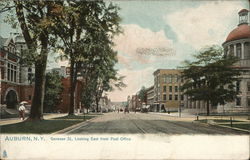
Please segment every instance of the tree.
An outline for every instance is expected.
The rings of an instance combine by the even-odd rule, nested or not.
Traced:
[[[142,86],[142,87],[139,92],[138,96],[141,101],[142,102],[146,102],[146,90],[145,86]]]
[[[46,75],[45,92],[44,105],[43,103],[44,108],[44,112],[54,112],[56,108],[55,108],[61,101],[61,95],[63,91],[63,88],[61,80],[62,77],[60,76],[58,72],[54,71],[50,73],[47,73]]]
[[[74,95],[78,73],[81,72],[80,70],[82,63],[89,68],[88,74],[85,74],[86,76],[93,75],[93,71],[97,70],[101,67],[97,67],[93,68],[93,66],[101,55],[108,55],[104,53],[106,46],[111,47],[111,39],[115,34],[119,32],[119,24],[120,18],[117,13],[118,7],[113,5],[111,2],[108,6],[104,1],[98,0],[100,1],[67,1],[66,6],[64,2],[58,5],[58,10],[62,15],[53,17],[56,23],[63,16],[63,25],[60,23],[56,24],[53,31],[57,36],[59,36],[63,43],[63,47],[60,48],[64,50],[64,55],[69,59],[70,65],[70,81],[71,85],[70,94],[70,99],[69,114],[74,114]],[[99,85],[99,80],[94,82]],[[89,82],[85,78],[85,83]],[[112,58],[109,55],[108,58]],[[97,64],[101,66],[103,64]]]
[[[198,54],[194,56],[195,60],[194,62],[186,61],[184,63],[182,77],[185,81],[184,85],[182,86],[182,90],[184,90],[184,94],[188,96],[191,101],[202,101],[206,102],[207,111],[207,115],[210,115],[209,105],[214,106],[219,104],[224,105],[225,103],[233,101],[236,97],[239,91],[235,89],[235,84],[239,79],[239,77],[243,71],[233,67],[233,65],[237,62],[237,58],[229,55],[224,57],[223,53],[223,49],[218,46],[210,46],[212,47],[203,48]]]
[[[14,27],[17,24],[15,20],[17,20],[25,41],[27,46],[27,54],[22,56],[25,58],[30,58],[30,61],[32,61],[35,67],[35,83],[34,94],[31,107],[31,111],[28,120],[38,120],[43,119],[43,104],[44,96],[45,74],[48,54],[49,50],[49,46],[53,46],[55,42],[54,37],[50,35],[50,27],[53,25],[50,20],[57,1],[31,1],[13,0],[13,3],[8,1],[3,1],[0,6],[2,7],[1,12],[7,11],[11,11],[11,9],[15,9],[15,14],[12,15],[12,17],[9,17],[9,22],[13,24]]]

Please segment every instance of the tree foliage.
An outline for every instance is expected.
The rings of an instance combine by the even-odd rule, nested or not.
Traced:
[[[54,112],[56,111],[56,107],[61,101],[61,95],[63,91],[63,88],[61,80],[62,77],[60,76],[58,72],[54,71],[46,74],[45,92],[44,107],[44,112],[48,113],[49,112]]]
[[[28,50],[22,53],[22,58],[26,59],[30,62],[35,66],[35,85],[34,94],[31,107],[31,112],[28,120],[39,120],[43,118],[43,106],[44,94],[45,76],[45,72],[47,63],[47,59],[50,47],[54,46],[56,41],[55,37],[51,34],[51,28],[53,24],[51,20],[57,1],[27,1],[17,0],[9,1],[5,0],[1,2],[0,7],[1,7],[0,12],[7,11],[14,14],[9,14],[7,18],[7,22],[12,23],[12,26],[20,29],[26,43]]]
[[[124,77],[117,75],[117,71],[113,68],[117,62],[117,54],[113,49],[113,44],[112,40],[115,35],[121,33],[121,28],[119,24],[121,19],[118,13],[119,8],[111,2],[105,2],[101,0],[95,1],[85,1],[67,0],[59,1],[55,0],[45,1],[31,1],[13,0],[13,3],[4,3],[7,5],[2,5],[3,11],[12,9],[12,7],[16,10],[16,14],[13,16],[18,22],[28,48],[27,52],[24,52],[25,59],[29,59],[35,66],[35,91],[31,109],[30,119],[38,119],[42,118],[44,93],[45,75],[45,71],[49,49],[62,50],[62,57],[67,58],[70,63],[70,81],[71,85],[70,92],[70,99],[69,114],[74,114],[74,93],[75,91],[77,78],[80,72],[84,80],[84,95],[90,92],[96,102],[102,96],[103,92],[111,90],[115,87],[121,88],[126,86],[122,81]],[[87,95],[88,102],[86,104],[90,104],[90,99]]]
[[[114,52],[112,48],[113,44],[112,39],[114,35],[120,33],[120,25],[119,27],[120,18],[118,15],[118,7],[109,2],[109,4],[100,0],[98,1],[70,1],[70,0],[65,3],[61,3],[57,6],[59,14],[54,17],[55,24],[53,30],[53,31],[61,40],[63,45],[59,45],[58,48],[62,49],[64,52],[63,56],[69,59],[70,65],[70,83],[71,81],[69,114],[73,114],[74,110],[74,93],[78,74],[81,73],[84,78],[84,87],[83,92],[87,91],[89,95],[91,93],[98,99],[100,98],[104,90],[109,90],[109,79],[114,79],[116,72],[113,68],[116,62],[116,52]],[[85,95],[84,100],[88,100],[88,102],[83,102],[84,106],[89,106],[91,101],[88,94],[82,93]],[[57,21],[62,19],[62,22]],[[92,84],[89,84],[90,80]]]
[[[224,105],[225,103],[233,101],[237,97],[238,91],[234,88],[236,87],[235,83],[239,80],[239,76],[241,75],[242,71],[232,66],[239,60],[235,57],[229,56],[223,56],[223,49],[218,46],[210,46],[212,47],[203,48],[198,54],[194,56],[195,60],[193,62],[187,61],[183,62],[186,64],[182,67],[183,71],[182,76],[184,78],[185,82],[182,88],[184,90],[184,94],[188,96],[191,101],[205,101],[207,104],[207,113],[209,116],[209,104],[215,106],[219,104]]]
[[[139,92],[138,96],[141,101],[142,102],[146,102],[146,90],[145,86],[142,86],[142,87]]]

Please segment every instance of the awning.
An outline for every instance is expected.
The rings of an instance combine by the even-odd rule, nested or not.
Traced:
[[[146,108],[146,109],[150,108],[150,105],[145,105],[141,108]]]

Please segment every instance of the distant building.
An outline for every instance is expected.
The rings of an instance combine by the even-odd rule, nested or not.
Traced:
[[[109,100],[107,96],[104,96],[100,98],[99,105],[99,109],[98,110],[102,112],[105,112],[113,110],[112,109],[112,107],[110,99]]]
[[[27,47],[23,38],[21,35],[14,35],[8,38],[4,38],[0,36],[0,89],[1,93],[0,102],[0,106],[4,108],[17,110],[18,104],[22,101],[27,101],[30,106],[33,95],[33,91],[34,85],[33,81],[34,75],[34,69],[32,66],[28,66],[23,64],[22,53]]]
[[[177,111],[180,106],[183,102],[184,98],[183,97],[182,92],[180,92],[180,87],[183,83],[181,77],[181,70],[173,69],[158,69],[153,73],[154,77],[154,105],[152,110],[157,112],[176,111]]]
[[[154,86],[152,86],[146,89],[146,99],[147,97],[146,105],[149,105],[151,107],[149,108],[152,112],[153,110],[152,109],[154,105]]]
[[[68,77],[64,78],[61,79],[61,80],[63,87],[63,91],[61,95],[61,97],[62,99],[60,104],[56,107],[59,112],[63,113],[67,113],[69,111],[70,101],[70,78]],[[81,95],[83,83],[82,81],[77,80],[77,82],[74,97],[74,105],[75,103],[74,109],[77,110],[79,109],[80,111],[83,107],[81,101]]]
[[[139,110],[140,110],[142,106],[141,101],[139,98],[138,94],[134,94],[136,95],[132,95],[132,100],[131,98],[132,103],[131,101],[132,105],[132,111]]]
[[[68,70],[66,69],[70,67],[61,66],[60,68],[54,68],[47,70],[46,69],[46,73],[55,71],[59,73],[58,74],[62,77],[65,78],[69,76],[69,74],[67,74],[66,70]]]

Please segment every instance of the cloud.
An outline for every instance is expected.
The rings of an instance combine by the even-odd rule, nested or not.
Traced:
[[[133,70],[123,69],[119,71],[119,74],[124,75],[127,77],[124,79],[124,83],[128,86],[121,91],[119,90],[114,90],[113,92],[109,92],[108,94],[112,101],[126,101],[128,95],[131,95],[129,96],[136,94],[137,90],[138,92],[142,86],[149,87],[152,85],[153,85],[153,73],[155,70],[154,68],[150,67],[140,70]]]
[[[166,37],[164,32],[163,30],[156,32],[154,32],[149,29],[145,28],[141,28],[140,26],[134,24],[130,24],[128,25],[123,25],[124,32],[118,36],[115,37],[114,42],[117,45],[113,48],[118,51],[119,55],[118,59],[119,63],[123,64],[127,66],[130,65],[129,62],[134,61],[138,62],[142,64],[151,63],[152,61],[151,57],[154,56],[169,56],[173,54],[174,53],[172,41]]]
[[[186,43],[192,46],[196,49],[200,49],[206,45],[218,44],[219,46],[225,40],[227,35],[233,28],[227,26],[237,26],[238,19],[237,14],[239,10],[243,7],[241,2],[237,1],[218,1],[214,2],[210,1],[196,8],[187,8],[173,13],[165,16],[165,21],[172,29],[176,34],[180,42]]]

